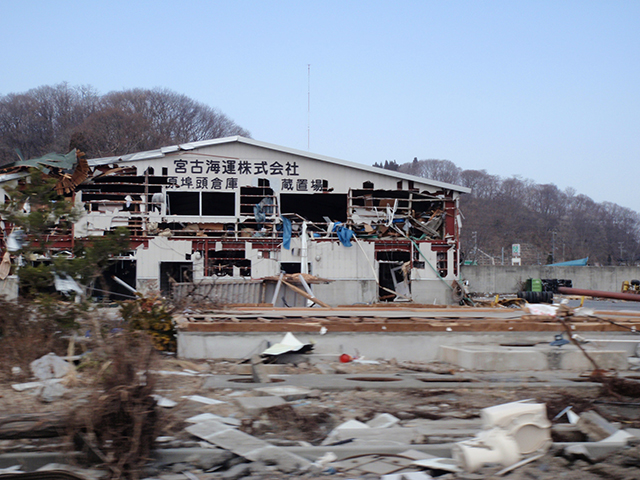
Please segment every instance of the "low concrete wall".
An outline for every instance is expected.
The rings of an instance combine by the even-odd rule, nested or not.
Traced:
[[[624,280],[640,279],[640,267],[613,266],[609,267],[564,267],[528,266],[461,266],[461,279],[469,281],[469,290],[473,293],[516,293],[519,288],[519,284],[529,278],[567,279],[572,280],[574,288],[619,292]]]
[[[343,353],[354,355],[358,354],[370,360],[394,358],[398,361],[430,362],[442,359],[441,346],[472,345],[497,345],[505,343],[512,344],[518,342],[540,342],[546,344],[554,339],[554,332],[475,332],[471,333],[431,332],[385,333],[382,329],[379,333],[341,332],[320,334],[319,327],[317,332],[294,333],[301,342],[314,344],[313,356],[327,357],[332,361],[337,361],[338,356]],[[262,333],[254,332],[232,333],[211,333],[178,331],[178,354],[179,358],[198,359],[227,358],[244,359],[263,352],[268,346],[281,342],[285,332]],[[583,332],[585,338],[597,340],[625,339],[629,336],[612,332]],[[614,350],[627,350],[620,343]],[[630,348],[635,350],[636,344],[630,343]]]

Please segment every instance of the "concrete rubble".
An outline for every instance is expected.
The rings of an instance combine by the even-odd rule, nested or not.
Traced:
[[[297,480],[324,477],[342,479],[423,480],[427,479],[536,478],[542,480],[560,478],[562,473],[578,469],[583,480],[606,478],[632,478],[640,464],[640,428],[640,415],[627,417],[606,415],[607,410],[592,401],[615,398],[602,396],[602,386],[574,370],[554,369],[524,372],[517,369],[490,371],[468,369],[444,362],[398,362],[381,358],[371,363],[340,363],[336,357],[305,353],[308,360],[289,365],[265,364],[263,358],[254,356],[249,363],[221,360],[186,365],[175,359],[154,372],[162,383],[155,397],[175,428],[157,438],[154,459],[145,475],[149,478],[164,480],[263,479],[288,478]],[[58,453],[34,450],[32,458],[1,436],[4,423],[0,416],[0,470],[18,465],[25,471],[33,471],[45,465],[66,462]],[[46,381],[62,384],[62,378],[12,384],[12,395],[29,395]],[[625,401],[610,401],[609,409],[635,408],[633,398]],[[84,478],[98,479],[102,474],[77,468],[74,472]],[[634,379],[633,371],[619,371],[622,378]],[[627,475],[604,476],[613,471]]]

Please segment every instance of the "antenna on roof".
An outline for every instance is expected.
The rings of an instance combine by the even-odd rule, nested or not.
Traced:
[[[308,64],[308,150],[310,150],[310,64]]]

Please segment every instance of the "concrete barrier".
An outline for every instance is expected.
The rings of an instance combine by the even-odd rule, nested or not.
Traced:
[[[536,266],[461,266],[461,280],[469,280],[469,290],[473,293],[497,293],[501,294],[514,293],[521,289],[521,285],[529,278],[554,279],[567,279],[572,280],[574,288],[619,292],[624,280],[640,279],[640,267],[620,266],[598,267],[558,267]]]

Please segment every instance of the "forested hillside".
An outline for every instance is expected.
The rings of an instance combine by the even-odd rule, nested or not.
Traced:
[[[554,184],[537,184],[529,180],[517,177],[505,178],[490,174],[485,170],[462,170],[449,160],[415,160],[402,164],[393,162],[375,166],[472,188],[471,193],[462,196],[460,204],[464,216],[462,236],[462,249],[467,260],[476,260],[480,263],[502,264],[503,253],[505,264],[510,264],[512,244],[522,244],[524,264],[544,264],[581,258],[589,257],[589,265],[635,265],[640,263],[640,216],[637,212],[610,202],[597,203],[572,189],[561,190]]]
[[[89,158],[124,154],[152,149],[168,145],[235,135],[250,136],[249,132],[242,128],[221,112],[178,93],[165,89],[135,89],[111,92],[101,96],[91,86],[71,86],[64,83],[53,86],[42,86],[23,93],[12,93],[0,96],[0,165],[17,160],[16,148],[26,158],[34,158],[50,152],[66,153],[74,147],[83,150]]]

